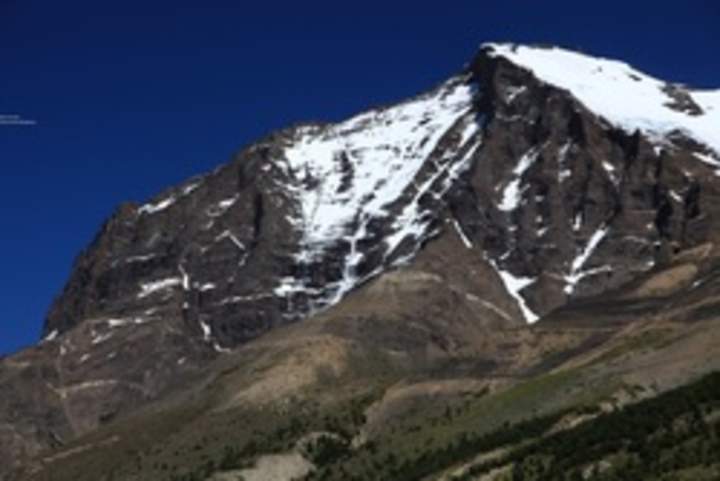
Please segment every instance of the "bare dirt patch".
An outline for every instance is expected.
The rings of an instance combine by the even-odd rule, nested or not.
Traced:
[[[629,298],[653,297],[664,296],[671,294],[690,285],[697,275],[698,269],[696,265],[688,263],[689,264],[682,264],[661,272],[649,279],[627,296]]]
[[[311,463],[298,453],[269,455],[260,457],[253,468],[217,473],[210,478],[209,481],[289,481],[302,478],[312,470],[313,464]]]

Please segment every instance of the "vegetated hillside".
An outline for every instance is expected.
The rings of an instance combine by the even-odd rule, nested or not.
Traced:
[[[607,475],[625,470],[653,469],[682,451],[683,444],[672,445],[660,459],[632,458],[641,437],[660,443],[686,436],[707,447],[714,441],[712,430],[699,433],[693,415],[699,409],[708,425],[714,425],[718,375],[707,378],[701,386],[658,398],[661,394],[720,368],[720,315],[710,301],[720,285],[717,257],[697,257],[685,252],[674,266],[651,272],[624,291],[571,308],[534,326],[501,328],[489,332],[458,317],[440,327],[434,313],[447,308],[455,292],[439,287],[431,274],[402,269],[356,291],[342,304],[307,322],[281,328],[209,364],[203,380],[185,391],[109,424],[58,449],[45,452],[16,475],[16,479],[95,480],[251,479],[446,479],[486,469],[503,476],[521,470],[531,479],[565,479],[556,475],[597,468]],[[701,286],[677,285],[662,296],[640,296],[691,261],[704,263]],[[663,406],[656,419],[638,417],[639,432],[615,429],[616,421],[645,411],[634,406]],[[588,432],[605,432],[608,439],[591,436],[578,453],[568,456],[559,451],[575,443],[567,440]],[[393,308],[380,302],[394,282]],[[421,254],[420,265],[432,265],[433,248]],[[614,307],[601,313],[595,302]],[[614,436],[630,436],[618,445]],[[708,399],[686,393],[708,393]],[[665,423],[671,415],[677,422]]]
[[[694,383],[606,414],[596,407],[575,408],[506,425],[488,434],[474,435],[470,429],[446,444],[433,449],[409,453],[393,449],[393,445],[371,445],[352,457],[343,442],[332,442],[332,438],[317,446],[312,453],[319,467],[307,480],[377,480],[410,481],[434,476],[453,481],[480,479],[539,480],[604,480],[717,479],[720,475],[720,373],[713,373]],[[462,407],[457,414],[450,406],[443,417],[430,419],[430,423],[441,430],[444,424],[451,425],[455,416],[462,416]],[[427,428],[420,428],[416,431],[420,434]]]
[[[619,62],[552,48],[488,44],[464,70],[426,93],[392,106],[370,110],[338,124],[304,124],[271,135],[243,149],[227,165],[165,191],[147,203],[121,205],[78,259],[69,281],[49,311],[42,343],[0,361],[0,479],[74,480],[243,479],[344,479],[348,476],[419,479],[462,475],[464,463],[492,466],[497,476],[549,476],[571,459],[549,451],[527,455],[534,465],[513,463],[512,452],[545,444],[517,438],[519,432],[554,440],[548,431],[566,431],[595,416],[658,395],[720,369],[717,295],[720,290],[718,121],[720,94],[662,82]],[[599,472],[633,468],[623,452],[597,460]],[[581,462],[562,472],[571,475]]]

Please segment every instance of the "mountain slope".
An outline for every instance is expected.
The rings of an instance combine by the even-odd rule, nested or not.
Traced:
[[[720,368],[720,317],[712,299],[718,288],[720,257],[686,252],[674,267],[649,273],[630,291],[587,302],[528,327],[476,324],[471,302],[448,280],[431,273],[437,259],[431,246],[419,259],[422,271],[399,269],[354,292],[343,303],[303,323],[282,327],[208,365],[201,377],[184,390],[40,456],[28,465],[18,479],[87,479],[204,479],[214,473],[218,479],[233,479],[234,471],[256,467],[269,474],[267,465],[300,454],[329,479],[348,479],[347,472],[361,479],[393,470],[392,479],[420,479],[420,472],[438,480],[447,467],[483,464],[481,454],[508,443],[522,451],[528,438],[556,433],[593,421],[596,416],[650,398]],[[660,297],[646,296],[647,288],[686,263],[698,266],[703,285],[692,287],[679,284]],[[306,442],[317,437],[339,437],[346,445],[318,458],[303,451]],[[470,444],[456,453],[457,446],[497,431],[495,444]],[[526,431],[536,416],[543,420],[535,430]],[[603,462],[589,453],[587,462]],[[438,242],[461,242],[450,236]],[[518,423],[518,431],[506,428]]]
[[[662,319],[669,331],[646,325],[663,308],[686,320],[694,310],[710,309],[707,330],[714,333],[714,314],[703,300],[712,298],[719,214],[718,92],[699,92],[653,79],[621,63],[551,48],[488,44],[465,69],[430,92],[394,106],[368,111],[336,125],[303,125],[275,133],[241,151],[229,164],[160,194],[148,203],[122,205],[76,262],[71,278],[48,314],[42,344],[0,361],[0,461],[9,468],[42,458],[32,473],[58,461],[42,450],[66,447],[103,426],[130,426],[147,408],[169,413],[190,411],[204,421],[201,406],[217,409],[284,401],[307,389],[320,398],[316,386],[334,378],[340,392],[348,387],[348,371],[359,375],[358,391],[326,393],[334,402],[389,391],[395,383],[443,380],[451,398],[466,379],[475,393],[505,388],[622,347],[634,332],[657,331],[671,346],[699,346],[703,339],[693,326],[684,342],[672,315]],[[706,349],[698,358],[702,365],[680,363],[676,376],[658,381],[658,390],[675,386],[715,366],[714,350]],[[186,425],[183,417],[148,438],[151,445]],[[426,392],[418,382],[420,396],[397,395],[401,405],[424,402]],[[676,358],[668,347],[644,362],[664,363]],[[597,390],[608,377],[580,376]],[[640,361],[627,372],[639,377],[648,373]],[[614,373],[612,363],[602,363],[601,373]]]

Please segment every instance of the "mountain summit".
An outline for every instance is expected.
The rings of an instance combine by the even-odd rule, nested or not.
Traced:
[[[390,107],[370,110],[337,124],[306,124],[277,132],[240,151],[228,164],[163,192],[144,204],[122,204],[75,263],[72,275],[48,313],[41,344],[0,362],[0,426],[1,465],[21,468],[49,448],[58,448],[108,423],[124,420],[153,403],[179,396],[228,363],[249,366],[281,344],[288,350],[316,328],[333,341],[302,350],[312,360],[320,351],[334,373],[369,346],[404,360],[390,371],[470,377],[489,389],[486,380],[536,376],[606,342],[632,321],[626,312],[654,312],[665,304],[647,304],[701,285],[711,266],[720,225],[720,91],[700,91],[658,80],[623,63],[551,47],[485,43],[467,68],[428,92]],[[582,307],[614,303],[629,291],[645,302],[621,313],[588,314]],[[258,387],[244,378],[237,398],[250,403],[263,392],[269,400],[299,379],[295,377],[284,387]],[[586,330],[579,334],[565,324],[573,311]],[[690,377],[678,373],[676,378],[656,382],[669,388]],[[539,334],[545,328],[550,339],[543,350]],[[559,357],[550,362],[544,355],[553,349]],[[51,456],[31,470],[54,462]]]
[[[446,229],[454,230],[468,247],[483,254],[512,299],[501,310],[510,318],[532,322],[574,297],[597,293],[621,285],[656,263],[659,251],[686,247],[708,240],[687,226],[710,209],[702,208],[718,189],[715,172],[720,165],[720,91],[699,92],[659,81],[620,62],[594,58],[557,48],[485,44],[469,69],[425,94],[392,107],[368,111],[336,125],[305,125],[274,134],[240,152],[232,163],[168,191],[144,205],[124,204],[78,261],[70,281],[48,316],[44,334],[53,337],[92,317],[142,322],[171,306],[196,332],[222,348],[246,341],[273,326],[306,317],[338,302],[353,288],[391,268],[410,263],[423,245]]]

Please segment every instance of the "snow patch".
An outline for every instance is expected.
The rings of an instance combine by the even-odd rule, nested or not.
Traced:
[[[202,181],[198,181],[189,184],[181,188],[179,192],[154,203],[147,203],[138,208],[137,213],[138,215],[149,214],[154,214],[168,208],[177,202],[179,198],[186,196],[193,192],[198,187],[202,184]]]
[[[526,322],[529,324],[535,323],[540,317],[530,309],[521,293],[522,290],[536,282],[537,279],[528,277],[519,277],[506,270],[501,269],[494,260],[487,260],[499,275],[507,291],[517,302]]]
[[[469,168],[471,158],[481,143],[481,139],[477,138],[471,141],[472,137],[479,131],[479,126],[474,118],[466,117],[467,124],[464,131],[461,147],[465,149],[465,155],[457,160],[455,151],[447,151],[442,159],[433,163],[437,171],[421,185],[416,188],[416,193],[412,200],[404,206],[402,212],[395,219],[393,226],[396,232],[385,239],[388,249],[386,257],[391,255],[404,239],[411,238],[415,240],[418,247],[422,239],[428,238],[435,234],[428,231],[430,220],[420,205],[421,200],[427,193],[440,200],[454,184],[461,174]],[[395,263],[400,264],[415,256],[417,249]],[[438,191],[431,190],[437,186],[439,180],[443,180]]]
[[[609,230],[608,226],[602,226],[594,232],[584,247],[571,263],[570,271],[565,277],[566,284],[564,291],[567,295],[571,295],[575,290],[577,283],[585,277],[601,272],[606,272],[613,269],[609,266],[583,271],[581,270],[595,250],[606,236]]]
[[[226,199],[223,200],[218,203],[218,207],[222,209],[227,209],[236,203],[238,199],[238,196],[234,196],[234,197]]]
[[[233,296],[222,299],[216,304],[221,306],[224,305],[240,303],[245,302],[251,302],[271,297],[271,294],[250,294],[252,295],[247,295]]]
[[[237,195],[232,197],[224,199],[220,201],[215,205],[208,208],[206,212],[208,216],[213,217],[218,217],[222,215],[231,207],[236,203],[240,196]]]
[[[171,277],[147,283],[142,283],[140,287],[141,291],[137,297],[141,299],[151,295],[157,292],[166,290],[183,284],[183,279],[176,277]]]
[[[385,215],[387,206],[402,195],[419,171],[443,134],[472,106],[471,87],[461,84],[444,86],[432,95],[385,110],[369,112],[320,132],[306,129],[295,144],[286,149],[285,156],[288,167],[296,180],[297,198],[300,202],[300,216],[308,236],[304,239],[311,256],[329,241],[344,234],[347,226],[359,211],[373,215]],[[343,187],[344,174],[352,176],[353,182]]]
[[[581,230],[583,217],[581,212],[578,212],[575,216],[573,220],[572,229],[577,232],[577,231]]]
[[[181,192],[183,196],[187,195],[191,193],[195,190],[201,185],[201,182],[196,182],[188,185],[183,188]]]
[[[720,160],[717,159],[710,155],[701,153],[694,153],[693,155],[700,160],[700,161],[717,169],[715,171],[715,175],[720,176]],[[717,128],[720,130],[720,127]]]
[[[112,337],[112,332],[108,332],[102,334],[94,335],[91,341],[92,346],[93,345],[97,345],[102,343],[108,340]]]
[[[56,329],[52,331],[41,341],[44,342],[50,342],[54,340],[58,337],[59,333],[60,332]]]
[[[506,88],[505,95],[505,102],[508,104],[512,103],[517,97],[527,90],[527,86],[510,86]]]
[[[613,185],[618,186],[619,184],[619,180],[616,173],[616,168],[611,163],[606,160],[603,160],[602,163],[603,168],[606,172]]]
[[[218,242],[224,239],[228,239],[244,254],[238,263],[240,267],[244,265],[247,259],[247,250],[245,244],[238,239],[231,231],[227,230],[220,234],[215,238],[215,242]]]
[[[558,183],[562,183],[566,180],[572,176],[572,171],[569,169],[565,168],[558,171]]]
[[[541,81],[569,91],[574,96],[591,111],[604,118],[612,124],[628,132],[640,130],[658,142],[666,141],[671,134],[680,131],[720,153],[720,90],[708,91],[686,91],[687,95],[704,111],[699,115],[691,115],[672,108],[673,99],[668,92],[668,84],[643,73],[620,61],[593,57],[555,47],[549,48],[520,46],[505,44],[485,44],[491,55],[503,57],[516,64],[529,70]]]
[[[199,322],[203,335],[203,338],[205,342],[210,341],[210,340],[212,336],[212,329],[210,325],[205,322],[201,320]]]
[[[452,222],[459,236],[466,248],[470,249],[474,246],[463,230],[458,220],[453,218]]]
[[[122,327],[130,325],[138,325],[143,324],[147,322],[147,320],[141,317],[132,317],[130,318],[115,318],[107,319],[106,322],[109,327],[112,328]]]
[[[158,255],[156,254],[148,254],[146,255],[141,255],[131,256],[125,259],[126,264],[127,263],[132,263],[145,262],[154,258],[158,257]]]
[[[315,288],[308,287],[294,277],[287,276],[282,278],[281,279],[279,284],[273,290],[274,294],[279,297],[286,297],[290,295],[298,293],[317,294],[322,293],[322,290]]]
[[[139,215],[146,214],[153,214],[165,210],[176,202],[178,198],[172,196],[153,204],[149,203],[142,206],[137,211]]]
[[[569,152],[573,145],[572,141],[568,141],[559,148],[558,155],[558,183],[561,183],[572,175],[571,171],[567,165],[567,157]]]
[[[183,290],[187,291],[190,290],[190,277],[189,275],[182,264],[178,264],[178,270],[180,271],[181,275],[181,284],[183,288]]]
[[[386,238],[388,258],[407,237],[417,242],[427,236],[430,222],[418,200],[429,193],[440,197],[448,186],[464,169],[470,158],[469,152],[479,127],[472,109],[474,96],[472,87],[461,78],[454,78],[428,94],[387,109],[369,111],[342,123],[328,127],[305,127],[297,130],[295,138],[285,151],[283,169],[290,180],[284,187],[291,194],[297,205],[296,213],[287,221],[301,232],[300,249],[294,260],[302,266],[322,260],[326,252],[343,239],[349,246],[341,278],[319,289],[310,286],[310,279],[287,277],[273,291],[276,296],[289,298],[298,293],[308,294],[312,311],[334,304],[355,286],[380,272],[380,268],[362,277],[355,272],[362,259],[358,244],[370,234],[369,226],[372,221],[389,217],[391,210],[402,197],[414,192],[409,202],[405,203]],[[418,175],[428,163],[440,140],[454,127],[460,135],[455,147],[447,148],[449,155],[432,161],[435,172],[418,186]]]
[[[539,155],[539,149],[534,147],[522,156],[512,173],[513,177],[503,190],[502,199],[498,207],[502,211],[509,212],[515,210],[519,205],[522,197],[522,193],[527,189],[527,186],[521,189],[522,176],[535,162]]]

